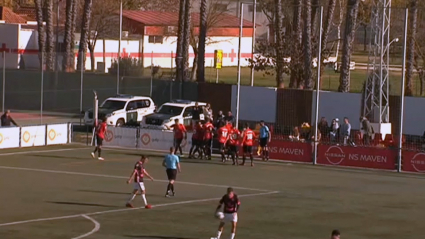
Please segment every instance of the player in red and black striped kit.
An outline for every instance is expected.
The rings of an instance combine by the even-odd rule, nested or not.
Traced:
[[[228,188],[227,190],[227,194],[225,194],[219,202],[219,204],[217,208],[216,209],[216,214],[218,213],[222,206],[223,205],[224,205],[223,214],[224,212],[224,217],[220,223],[217,234],[217,239],[220,239],[224,226],[226,222],[231,222],[232,224],[231,235],[230,239],[234,239],[235,235],[238,218],[237,212],[240,207],[240,202],[238,196],[234,193],[233,188]]]
[[[207,119],[207,120],[203,127],[204,131],[204,142],[205,152],[207,159],[211,160],[212,150],[212,142],[214,127],[211,121],[211,119]]]
[[[101,157],[101,150],[105,136],[107,128],[106,119],[106,117],[103,117],[101,123],[97,125],[95,125],[96,129],[96,146],[94,150],[91,154],[91,155],[94,159],[95,157],[96,152],[98,152],[98,160],[103,160],[105,159]]]
[[[134,177],[134,188],[131,196],[126,205],[128,207],[133,207],[132,202],[136,196],[138,192],[139,190],[140,192],[145,205],[145,208],[150,209],[151,207],[147,202],[145,194],[144,177],[145,176],[149,178],[153,181],[154,179],[148,173],[145,168],[145,164],[147,163],[148,159],[146,156],[141,156],[141,157],[138,162],[135,163],[134,169],[130,177],[127,182],[129,184],[132,180]]]
[[[242,134],[242,138],[243,154],[243,160],[242,165],[245,165],[246,156],[248,155],[250,157],[251,161],[251,167],[255,166],[254,165],[253,160],[253,154],[252,149],[255,137],[256,137],[254,131],[249,128],[249,124],[247,122],[245,125],[245,129]]]

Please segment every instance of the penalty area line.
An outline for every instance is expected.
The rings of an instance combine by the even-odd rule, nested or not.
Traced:
[[[127,208],[112,210],[103,211],[88,213],[78,214],[65,216],[46,218],[33,219],[29,220],[20,221],[5,223],[0,224],[0,227],[16,225],[38,222],[50,221],[82,217],[92,221],[95,225],[95,228],[89,233],[93,232],[94,233],[100,229],[100,224],[98,225],[94,222],[95,220],[91,220],[89,216],[93,216],[97,215],[113,213],[129,211],[142,209],[145,207],[138,207],[136,208]],[[212,198],[192,200],[167,203],[162,204],[152,205],[152,208],[166,207],[169,206],[189,204],[196,203],[214,201],[222,199],[221,198]],[[278,191],[273,191],[271,192],[267,192],[251,194],[243,194],[238,196],[242,198],[247,197],[252,197],[268,195],[277,194],[280,192]],[[88,236],[88,233],[83,235]],[[76,238],[82,238],[81,236]],[[95,231],[96,227],[98,229]]]

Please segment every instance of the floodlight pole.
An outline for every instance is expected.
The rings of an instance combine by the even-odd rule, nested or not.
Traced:
[[[118,49],[118,53],[117,70],[117,95],[119,94],[120,90],[120,69],[121,51],[122,31],[122,25],[123,5],[123,1],[121,0],[120,3],[119,20],[119,36]]]
[[[254,55],[256,42],[256,16],[257,4],[257,0],[254,0],[253,7],[253,14],[252,19],[253,23],[252,34],[252,51],[251,56],[252,60],[254,59]],[[252,65],[251,70],[251,86],[254,86],[254,68]]]
[[[320,87],[321,69],[320,71],[321,65],[321,60],[322,42],[322,38],[323,10],[323,6],[321,6],[320,9],[320,23],[319,29],[320,27],[319,34],[318,55],[317,71],[316,90],[315,120],[314,143],[314,148],[313,165],[317,164],[317,160],[318,142],[319,144],[318,137],[318,129],[319,109]]]
[[[242,42],[243,24],[243,9],[244,3],[240,3],[240,27],[239,32],[238,51],[238,62],[237,81],[237,89],[236,116],[236,123],[235,127],[238,128],[239,119],[240,103],[240,87],[241,81],[241,46]]]
[[[405,17],[404,32],[403,49],[402,70],[401,90],[400,105],[400,117],[399,134],[398,151],[398,155],[397,172],[401,172],[402,170],[402,152],[403,128],[404,110],[405,86],[406,56],[407,46],[407,42],[408,20],[408,14],[409,12],[407,7],[405,10]]]
[[[93,125],[92,138],[91,145],[95,144],[96,137],[93,136],[95,136],[96,128],[98,124],[98,98],[97,93],[94,89],[93,92],[94,96],[93,107],[93,123],[94,121]]]

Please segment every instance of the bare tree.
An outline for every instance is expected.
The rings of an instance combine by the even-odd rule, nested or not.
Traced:
[[[417,24],[418,10],[417,6],[418,2],[417,0],[410,0],[409,3],[409,12],[410,10],[409,19],[409,32],[407,42],[408,40],[407,47],[407,54],[406,71],[405,94],[407,96],[412,96],[413,94],[413,87],[412,83],[413,79],[413,73],[415,61],[415,45],[417,30]]]
[[[198,59],[197,66],[197,81],[200,82],[205,82],[205,47],[206,43],[207,27],[207,0],[201,0],[200,12],[199,39],[198,53],[197,55]],[[192,76],[192,78],[194,78],[193,73],[196,71],[193,71]]]
[[[66,0],[66,11],[65,16],[66,14],[65,28],[64,41],[65,49],[65,53],[63,63],[63,69],[66,71],[72,71],[72,69],[75,69],[73,63],[74,56],[73,51],[74,51],[73,46],[73,37],[75,30],[73,21],[75,13],[76,13],[75,8],[75,0]]]
[[[302,37],[302,0],[293,0],[293,12],[292,33],[292,37],[293,41],[292,44],[290,68],[291,70],[289,88],[297,88],[301,85],[302,77],[302,65],[301,61],[302,57],[302,49],[301,45]]]
[[[276,38],[276,72],[276,81],[277,87],[282,88],[284,88],[284,57],[285,59],[284,50],[284,34],[283,17],[284,19],[282,8],[282,0],[275,0],[275,21],[274,26]]]
[[[178,81],[182,81],[183,77],[183,52],[184,32],[185,8],[185,2],[190,0],[180,0],[179,9],[178,31],[177,43],[176,56],[176,80]]]
[[[326,17],[324,22],[322,38],[322,53],[321,51],[322,58],[321,56],[322,63],[320,67],[321,77],[322,78],[323,77],[324,67],[325,67],[323,63],[325,58],[329,57],[329,51],[327,50],[327,46],[329,35],[333,20],[334,16],[335,6],[336,8],[336,1],[338,0],[329,0],[327,10]]]
[[[340,79],[340,83],[338,91],[343,92],[349,92],[350,88],[350,64],[354,38],[355,34],[357,17],[359,6],[360,0],[348,0],[347,5],[347,10],[345,27],[344,36],[343,46],[342,59]]]
[[[191,2],[190,0],[186,0],[185,2],[184,21],[184,36],[182,53],[183,67],[183,80],[186,80],[190,78],[189,65],[189,54],[190,40],[191,32],[190,34],[191,28]]]
[[[89,35],[90,23],[92,8],[92,0],[85,0],[84,3],[83,13],[81,25],[81,33],[80,40],[78,57],[77,62],[77,69],[79,70],[83,70],[85,69],[81,69],[81,65],[85,65],[86,56],[85,55],[87,51],[88,35]]]
[[[44,54],[45,46],[45,31],[43,17],[43,9],[42,0],[35,0],[34,3],[35,3],[36,17],[37,23],[38,37],[38,41],[39,51],[41,54],[39,55],[40,63],[40,67],[43,68],[44,62],[43,63],[44,57],[42,57],[42,54]]]
[[[45,2],[46,24],[46,69],[50,71],[54,69],[54,36],[53,15],[53,0],[46,0]]]
[[[304,80],[304,84],[303,84],[305,89],[312,89],[313,85],[312,78],[313,73],[312,72],[312,45],[311,40],[312,36],[311,29],[311,0],[304,0],[304,12],[303,16],[304,20],[303,35],[303,40],[304,72],[303,76]]]

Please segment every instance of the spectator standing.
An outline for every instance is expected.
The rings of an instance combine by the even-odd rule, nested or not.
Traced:
[[[350,141],[351,123],[350,125],[349,120],[346,116],[344,119],[344,123],[341,125],[340,130],[340,136],[343,141],[343,145],[348,145],[346,144],[351,143]]]
[[[365,117],[361,117],[360,119],[361,125],[362,126],[361,129],[363,132],[363,143],[365,146],[369,146],[370,144],[371,138],[374,133],[373,127],[372,126],[369,120]]]
[[[217,128],[219,128],[223,126],[221,125],[225,123],[225,116],[222,111],[219,111],[217,116],[214,122],[214,126]]]
[[[10,114],[10,110],[8,110],[1,116],[0,121],[1,119],[1,125],[2,127],[11,126],[11,122],[14,126],[18,126],[18,125],[13,119]]]
[[[237,125],[235,123],[235,118],[230,110],[227,115],[227,117],[226,115],[224,119],[226,120],[225,121],[232,123],[233,125]]]
[[[191,114],[192,112],[192,128],[194,128],[196,126],[196,122],[199,121],[200,121],[200,116],[202,112],[203,114],[203,111],[201,107],[199,106],[198,102],[196,102],[194,108],[193,107]]]
[[[332,143],[334,143],[338,141],[339,130],[340,126],[339,124],[339,120],[340,119],[337,118],[333,119],[330,127],[330,138]]]
[[[318,125],[318,128],[322,136],[327,137],[329,131],[329,127],[328,122],[325,117],[322,117],[321,120]]]
[[[213,112],[210,104],[207,104],[206,107],[203,108],[203,113],[207,121],[208,118],[209,119],[212,121],[213,119]]]

